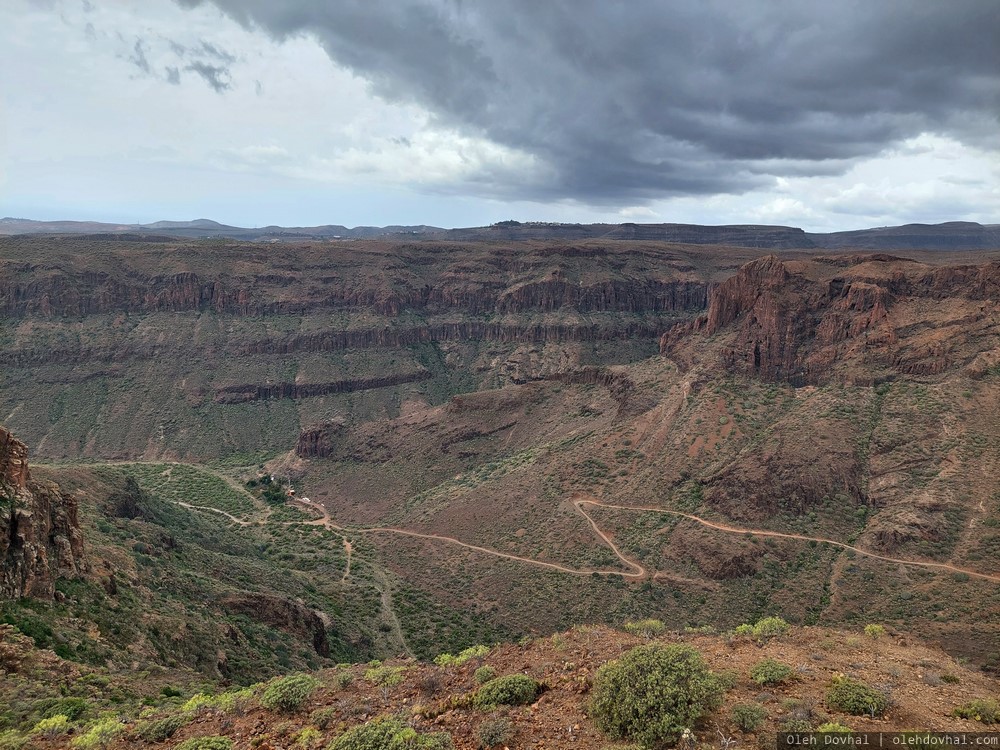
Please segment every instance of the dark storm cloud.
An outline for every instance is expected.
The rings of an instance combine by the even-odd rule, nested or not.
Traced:
[[[224,67],[212,65],[199,61],[195,61],[186,66],[186,70],[193,71],[205,80],[213,90],[220,94],[231,89],[230,76],[228,69]]]
[[[837,171],[900,140],[929,130],[995,150],[1000,142],[1000,4],[994,0],[822,0],[633,0],[625,3],[602,0],[512,0],[505,2],[446,0],[210,0],[235,19],[278,38],[313,33],[334,60],[370,80],[374,92],[389,100],[418,102],[444,124],[535,155],[548,177],[533,185],[496,185],[497,191],[529,197],[569,197],[594,202],[738,191],[771,181],[775,175],[823,174]],[[209,0],[177,0],[191,7]]]

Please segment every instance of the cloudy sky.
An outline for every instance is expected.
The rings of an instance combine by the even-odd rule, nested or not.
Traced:
[[[0,0],[0,215],[135,222],[206,217],[240,225],[387,224],[479,225],[499,220],[610,221],[790,224],[817,231],[958,219],[1000,224],[1000,2],[996,0],[336,0]]]

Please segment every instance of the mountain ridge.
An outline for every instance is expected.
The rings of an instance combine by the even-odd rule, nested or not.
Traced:
[[[429,225],[347,226],[330,224],[307,227],[286,227],[275,225],[251,228],[228,225],[204,218],[187,221],[162,220],[146,224],[122,224],[87,221],[40,221],[20,218],[0,217],[0,235],[35,234],[153,234],[176,238],[223,238],[256,241],[338,240],[402,237],[471,241],[581,240],[585,239],[657,241],[696,244],[723,244],[742,247],[777,250],[843,249],[847,248],[881,250],[975,250],[1000,248],[1000,224],[952,221],[935,224],[913,223],[902,225],[823,233],[805,231],[798,227],[759,224],[705,225],[677,223],[576,223],[503,221],[483,227],[443,228]]]

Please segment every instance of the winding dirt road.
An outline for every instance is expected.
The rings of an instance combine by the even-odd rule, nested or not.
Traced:
[[[656,507],[615,505],[585,498],[575,498],[572,505],[588,522],[596,534],[630,571],[584,568],[572,568],[561,564],[537,560],[468,543],[452,537],[425,533],[393,527],[342,527],[333,522],[327,510],[319,504],[309,501],[298,501],[318,511],[322,517],[305,523],[311,525],[322,525],[339,532],[364,533],[388,533],[453,544],[476,552],[574,575],[587,576],[595,574],[614,575],[629,579],[663,578],[705,586],[705,582],[681,578],[665,571],[651,573],[638,562],[626,557],[612,539],[584,509],[585,505],[623,511],[660,513],[683,518],[721,532],[743,535],[752,535],[826,544],[886,562],[963,574],[995,583],[1000,583],[1000,575],[989,574],[945,563],[899,558],[879,554],[848,544],[827,538],[727,525],[690,514]]]

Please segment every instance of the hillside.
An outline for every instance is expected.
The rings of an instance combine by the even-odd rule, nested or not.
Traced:
[[[990,728],[972,718],[956,718],[955,710],[997,694],[998,681],[970,670],[934,648],[870,627],[870,634],[810,627],[767,638],[727,634],[667,633],[646,638],[605,627],[582,626],[544,638],[478,649],[462,663],[437,665],[400,659],[366,665],[343,665],[314,673],[296,693],[286,686],[284,710],[273,705],[281,680],[240,690],[199,693],[194,685],[173,695],[156,684],[132,684],[125,688],[128,699],[118,708],[116,719],[95,720],[97,704],[86,686],[106,679],[99,673],[82,674],[50,653],[33,650],[7,630],[0,641],[14,674],[42,666],[51,672],[62,670],[76,678],[73,695],[84,696],[80,717],[48,733],[34,731],[33,748],[61,748],[81,736],[104,736],[113,748],[178,747],[196,737],[215,737],[224,748],[318,748],[366,722],[395,719],[433,745],[468,750],[496,746],[566,749],[610,747],[611,738],[596,726],[591,701],[598,668],[636,646],[684,643],[698,650],[724,686],[722,705],[706,713],[691,726],[700,746],[714,746],[725,737],[747,745],[772,743],[775,731],[805,731],[833,723],[858,731],[979,731]],[[478,708],[474,696],[489,686],[489,676],[525,675],[539,683],[539,694],[525,704]],[[846,710],[831,699],[831,687],[845,675],[890,697],[884,714],[873,717]],[[770,659],[788,674],[762,685],[757,669]],[[28,725],[44,711],[68,710],[68,698],[27,709]]]
[[[732,732],[732,705],[759,701],[767,714],[757,736],[795,718],[817,725],[828,717],[857,728],[974,728],[949,716],[956,705],[991,694],[1000,664],[1000,440],[1000,268],[996,253],[809,251],[762,256],[753,249],[647,240],[393,241],[251,245],[243,242],[15,237],[0,240],[0,339],[3,343],[0,450],[5,529],[30,529],[0,557],[4,586],[0,614],[19,659],[45,665],[0,725],[22,733],[60,692],[54,675],[73,675],[73,694],[98,703],[85,724],[110,705],[92,686],[103,679],[123,692],[121,747],[141,747],[134,709],[142,698],[183,737],[217,733],[236,739],[236,747],[290,747],[310,721],[324,742],[365,719],[405,710],[418,730],[449,730],[458,747],[475,747],[484,717],[459,696],[475,689],[470,670],[429,666],[435,656],[485,643],[528,641],[493,649],[486,661],[500,672],[529,672],[548,686],[534,709],[504,709],[524,746],[601,747],[605,741],[584,714],[594,670],[638,641],[606,626],[652,617],[703,651],[713,667],[741,673],[703,733]],[[257,706],[263,688],[199,708],[178,708],[197,691],[220,692],[296,671],[316,672],[324,686],[301,713],[281,718]],[[836,673],[850,673],[889,691],[896,704],[884,721],[847,720],[825,705],[825,692]],[[764,654],[792,663],[799,678],[763,699],[744,673]],[[774,614],[794,625],[790,635],[762,644],[723,633]],[[371,686],[363,668],[336,665],[375,659],[404,668],[398,684]],[[860,635],[870,623],[887,627],[891,639]]]

